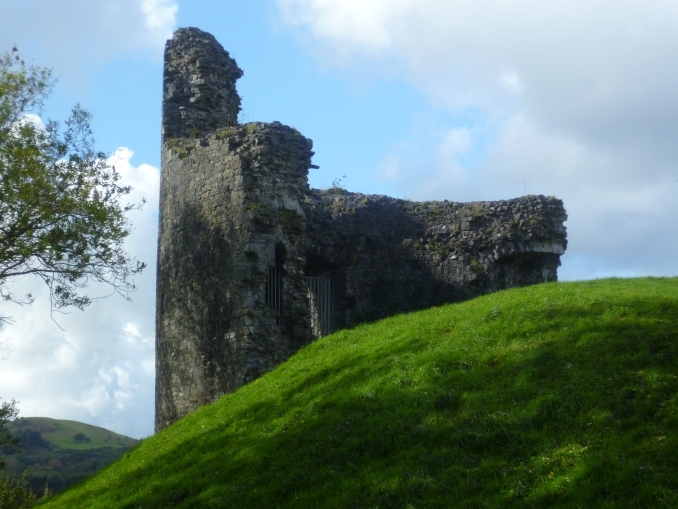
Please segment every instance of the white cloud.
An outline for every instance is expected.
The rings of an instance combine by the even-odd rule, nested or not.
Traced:
[[[542,121],[565,122],[580,126],[595,119],[602,120],[598,112],[625,114],[634,112],[642,114],[646,106],[657,101],[657,93],[666,98],[676,81],[678,70],[670,63],[678,52],[678,7],[671,0],[659,0],[650,5],[640,0],[629,0],[612,5],[603,1],[580,0],[541,2],[522,0],[508,3],[495,0],[401,0],[397,1],[367,0],[353,2],[325,0],[277,0],[282,17],[291,26],[305,28],[311,36],[325,43],[326,52],[349,53],[356,58],[382,56],[399,60],[414,83],[448,106],[480,105],[485,108],[502,108],[505,93],[512,93],[517,85],[531,91],[524,104]]]
[[[118,366],[107,369],[99,369],[98,376],[93,379],[91,387],[81,393],[79,398],[70,399],[70,403],[73,407],[86,409],[91,418],[98,418],[116,411],[124,411],[127,404],[134,401],[133,391],[137,389],[137,385],[131,382],[131,376],[130,372]]]
[[[133,338],[137,338],[141,335],[138,328],[136,324],[132,323],[127,323],[124,328],[123,330],[125,334]]]
[[[457,119],[453,125],[430,125],[433,134],[407,138],[407,150],[395,142],[376,174],[400,180],[404,195],[421,199],[479,200],[542,193],[562,197],[568,212],[569,249],[563,260],[562,277],[575,278],[603,275],[678,274],[678,146],[675,141],[678,130],[678,66],[678,4],[670,0],[607,2],[600,0],[555,0],[550,2],[481,0],[409,0],[389,1],[277,0],[281,17],[288,26],[304,34],[323,66],[333,63],[373,69],[391,73],[396,65],[414,89],[430,98],[433,109]],[[483,122],[463,121],[465,112],[476,111]],[[398,160],[397,172],[390,170]]]
[[[46,127],[42,119],[39,115],[30,113],[18,120],[14,125],[13,123],[13,128],[19,129],[22,125],[32,124],[34,128],[38,131],[44,131]]]
[[[501,74],[500,79],[502,84],[508,91],[516,93],[520,93],[523,89],[522,84],[518,75],[516,71],[506,72]]]
[[[160,36],[165,38],[158,43],[164,45],[168,29],[174,26],[176,22],[176,15],[178,10],[178,6],[174,0],[144,0],[142,4],[142,11],[145,16],[145,24],[154,38]]]
[[[153,360],[145,360],[141,362],[141,366],[142,370],[146,372],[146,373],[154,376],[155,374],[155,361]]]
[[[400,158],[393,156],[388,157],[382,162],[377,171],[377,178],[381,180],[393,180],[401,177],[400,170]]]
[[[115,391],[114,394],[115,405],[116,409],[121,410],[125,410],[125,404],[132,399],[133,395],[129,392],[121,391]]]
[[[408,0],[375,0],[367,2],[360,0],[344,0],[340,3],[330,0],[284,0],[278,2],[282,19],[289,24],[308,27],[317,38],[339,43],[345,47],[347,52],[355,48],[375,52],[393,47],[393,39],[389,24],[397,19],[409,5]]]
[[[84,392],[78,400],[72,400],[72,404],[77,407],[81,407],[87,410],[90,417],[98,417],[100,413],[109,407],[111,398],[104,383],[98,382],[95,386]]]
[[[111,372],[115,373],[117,379],[117,383],[119,387],[126,387],[130,385],[130,373],[124,369],[117,366],[113,368],[112,367]]]
[[[160,177],[158,169],[147,164],[142,164],[137,167],[133,166],[130,161],[134,154],[129,148],[123,147],[116,150],[109,158],[107,162],[115,167],[118,172],[122,175],[123,179],[133,187],[133,193],[130,198],[137,203],[142,199],[150,200],[143,208],[153,208],[153,210],[157,210],[158,203],[157,198]]]
[[[53,355],[54,363],[50,369],[54,370],[71,369],[76,368],[78,353],[75,347],[66,341],[64,341],[55,349]]]
[[[147,56],[157,61],[161,59],[165,41],[170,37],[176,25],[177,0],[109,0],[105,1],[77,0],[34,0],[30,2],[2,2],[3,14],[0,18],[0,49],[6,51],[16,44],[24,58],[35,58],[55,69],[62,80],[75,85],[84,79],[93,67],[100,66],[110,59],[124,55]]]
[[[440,156],[444,159],[454,159],[458,156],[467,152],[471,146],[471,134],[469,129],[465,128],[455,128],[449,130],[446,134],[443,142],[440,147]]]
[[[138,203],[144,196],[149,200],[141,210],[129,212],[134,228],[126,244],[128,252],[147,262],[149,267],[135,280],[139,290],[132,295],[133,302],[128,302],[116,295],[94,303],[82,312],[74,310],[66,315],[54,315],[63,331],[51,319],[46,291],[37,279],[25,278],[14,283],[18,294],[32,291],[36,298],[34,305],[21,307],[5,304],[1,311],[14,317],[16,324],[0,328],[0,340],[4,340],[10,352],[6,360],[0,362],[0,397],[17,399],[22,416],[43,416],[80,420],[101,426],[135,437],[148,436],[153,430],[154,370],[154,292],[159,170],[146,164],[135,166],[131,163],[132,151],[123,147],[110,156],[126,183],[135,187],[129,201]],[[93,294],[109,293],[103,288],[91,288]]]

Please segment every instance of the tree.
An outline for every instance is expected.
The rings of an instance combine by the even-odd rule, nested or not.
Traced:
[[[6,301],[29,303],[33,300],[31,294],[22,299],[12,293],[8,283],[18,277],[31,274],[40,278],[49,289],[52,311],[71,306],[82,309],[96,299],[85,294],[84,289],[92,282],[104,283],[127,299],[135,287],[131,277],[145,269],[145,265],[127,254],[123,242],[132,230],[125,213],[142,205],[122,202],[132,189],[120,183],[120,174],[106,160],[105,154],[94,150],[90,113],[78,105],[74,107],[62,133],[58,122],[48,121],[43,126],[38,115],[55,82],[50,69],[23,63],[15,49],[0,56],[0,297]]]
[[[46,487],[44,496],[40,499],[30,490],[29,484],[25,478],[4,479],[0,479],[0,509],[28,509],[34,506],[38,501],[46,499],[51,495],[49,491]]]
[[[38,500],[36,496],[30,491],[28,483],[25,478],[18,478],[10,479],[0,478],[0,509],[10,508],[15,509],[27,509],[33,506]],[[20,442],[19,438],[11,434],[9,430],[4,426],[16,418],[18,414],[18,409],[15,400],[3,402],[0,406],[0,452],[7,454],[18,452]],[[0,472],[6,463],[0,458]],[[47,489],[44,497],[50,496]]]
[[[11,433],[6,427],[6,425],[17,417],[19,412],[16,401],[12,400],[3,402],[0,406],[0,452],[4,453],[4,454],[16,452],[19,447],[20,439]],[[5,463],[0,457],[0,471],[4,467]]]
[[[74,441],[79,442],[86,442],[86,443],[91,441],[91,438],[87,437],[87,436],[80,432],[74,436]]]

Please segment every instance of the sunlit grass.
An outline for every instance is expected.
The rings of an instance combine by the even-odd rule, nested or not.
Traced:
[[[242,389],[193,414],[146,441],[98,475],[54,498],[46,507],[128,508],[203,507],[267,508],[276,507],[432,508],[437,507],[661,507],[678,505],[677,397],[678,391],[678,278],[646,278],[551,284],[502,292],[467,302],[404,315],[338,333],[309,345],[279,368]]]

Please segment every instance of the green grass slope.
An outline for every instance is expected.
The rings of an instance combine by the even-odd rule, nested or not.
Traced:
[[[136,444],[137,440],[100,427],[91,425],[77,421],[54,419],[43,417],[31,417],[17,419],[8,424],[7,428],[15,434],[20,434],[24,428],[39,432],[50,443],[59,445],[63,449],[91,449],[105,447],[130,447]],[[75,442],[74,435],[81,433],[90,438],[91,442]]]
[[[646,279],[549,284],[497,293],[470,301],[397,317],[338,333],[308,346],[275,371],[191,415],[144,442],[96,476],[53,498],[44,508],[269,508],[276,507],[321,508],[554,507],[678,507],[678,279]]]

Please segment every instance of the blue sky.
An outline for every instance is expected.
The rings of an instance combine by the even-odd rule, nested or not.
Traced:
[[[131,304],[115,297],[93,304],[88,310],[57,317],[63,331],[50,320],[44,293],[34,280],[17,281],[17,290],[33,291],[39,297],[33,306],[2,309],[17,322],[0,330],[5,360],[0,362],[0,397],[19,399],[22,413],[83,420],[137,437],[152,433],[155,258],[163,45],[177,27],[196,26],[213,34],[246,72],[237,85],[242,101],[241,121],[282,121],[314,140],[315,165],[310,177],[312,187],[329,187],[335,178],[351,191],[393,195],[409,199],[492,200],[534,193],[562,197],[568,212],[569,247],[562,259],[561,279],[678,274],[678,66],[678,9],[672,1],[610,3],[603,0],[503,1],[495,0],[254,0],[250,2],[191,0],[0,0],[0,51],[17,45],[25,59],[53,68],[59,80],[43,116],[62,120],[77,101],[92,112],[98,148],[114,156],[117,166],[148,205],[131,216],[136,229],[128,244],[130,252],[150,263]]]

